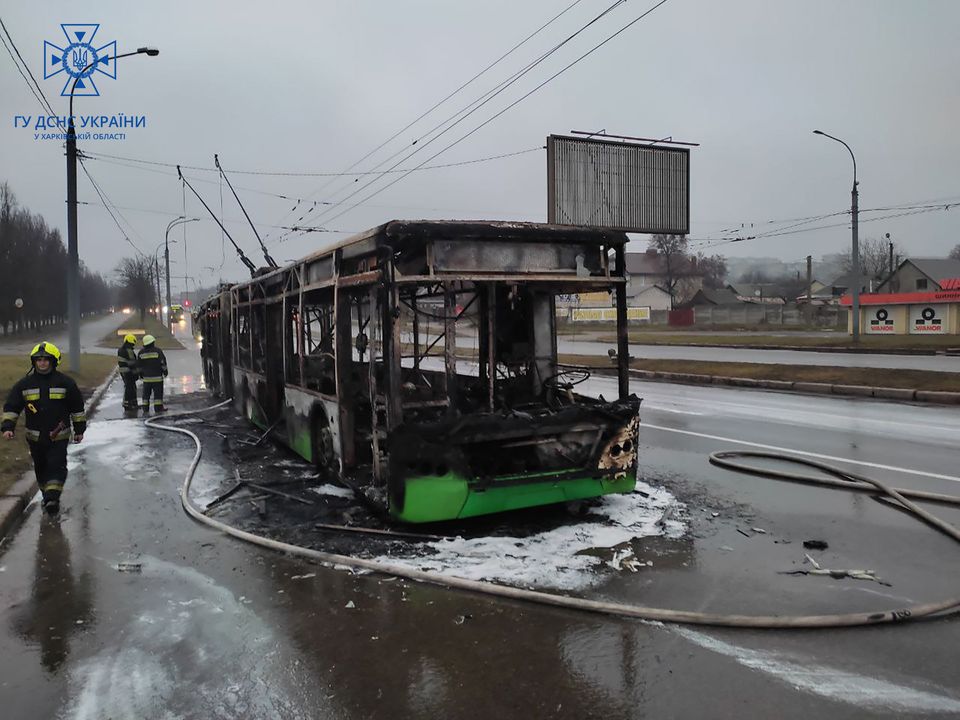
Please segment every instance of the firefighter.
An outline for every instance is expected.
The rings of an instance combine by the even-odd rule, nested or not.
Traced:
[[[154,335],[144,335],[142,340],[143,346],[138,355],[138,373],[143,382],[141,408],[144,413],[149,413],[151,393],[153,397],[153,405],[155,413],[165,411],[163,399],[164,379],[168,375],[166,359],[162,350],[156,347]]]
[[[124,387],[123,409],[128,412],[138,410],[137,390],[136,386],[138,375],[137,367],[136,336],[132,334],[126,334],[123,339],[123,343],[118,350],[118,360],[119,372],[123,381]]]
[[[51,343],[44,341],[36,345],[30,353],[32,367],[26,376],[17,382],[11,390],[4,405],[1,430],[5,439],[12,440],[20,412],[26,411],[25,432],[34,465],[37,481],[43,497],[43,506],[49,515],[58,514],[60,497],[67,477],[67,447],[72,434],[74,442],[81,443],[86,427],[86,418],[82,396],[74,380],[56,369],[61,357],[59,349]]]

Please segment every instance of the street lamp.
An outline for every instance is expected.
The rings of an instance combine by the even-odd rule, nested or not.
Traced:
[[[858,236],[858,186],[855,155],[848,144],[842,140],[819,130],[813,130],[814,134],[821,135],[840,143],[848,150],[853,161],[853,167],[854,173],[851,197],[852,235],[852,262],[854,274],[854,279],[852,291],[852,335],[854,344],[860,341],[860,281],[861,277]]]
[[[169,247],[169,232],[175,226],[195,221],[199,221],[199,218],[187,218],[183,216],[179,217],[171,221],[166,228],[164,245],[165,245],[166,286],[166,293],[167,319],[168,330],[172,331],[172,313],[170,312],[171,304],[170,270]]]
[[[76,172],[77,154],[75,127],[73,116],[73,99],[78,80],[98,62],[103,62],[139,54],[154,56],[159,55],[159,49],[142,47],[135,51],[106,58],[96,59],[75,76],[70,93],[68,127],[66,144],[67,196],[68,270],[67,276],[68,294],[69,354],[70,368],[76,373],[80,368],[80,350],[79,327],[80,322],[79,299],[79,262],[77,238],[77,176]]]

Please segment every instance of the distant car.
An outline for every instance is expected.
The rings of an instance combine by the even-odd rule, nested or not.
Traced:
[[[183,319],[183,306],[179,304],[172,304],[170,308],[170,318],[171,322],[175,322],[180,323]]]

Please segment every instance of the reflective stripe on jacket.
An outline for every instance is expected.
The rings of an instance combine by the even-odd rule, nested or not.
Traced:
[[[53,441],[69,439],[72,425],[73,433],[82,434],[86,428],[86,419],[82,395],[75,382],[68,376],[54,369],[45,375],[33,371],[15,384],[11,390],[4,405],[0,431],[14,431],[20,414],[25,412],[26,437],[33,442],[48,440]]]
[[[137,374],[137,357],[135,349],[131,344],[124,342],[118,350],[118,360],[119,372],[123,375],[132,373]]]
[[[137,361],[138,365],[138,373],[144,382],[162,382],[167,373],[167,367],[165,355],[162,350],[153,344],[140,350]]]

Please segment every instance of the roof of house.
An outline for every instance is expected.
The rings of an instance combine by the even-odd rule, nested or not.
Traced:
[[[654,250],[649,250],[641,253],[625,253],[625,263],[627,272],[631,275],[653,275],[660,276],[665,275],[666,271],[664,261],[664,257]],[[696,263],[683,266],[682,274],[687,277],[692,276],[701,276],[702,273]]]
[[[743,304],[735,292],[728,288],[716,289],[700,288],[686,305],[702,305],[706,304],[715,305],[738,305]]]
[[[734,284],[728,284],[727,288],[737,296],[750,299],[766,297],[785,297],[782,288],[773,283],[762,283],[758,284],[740,283]]]
[[[663,269],[662,258],[655,252],[648,251],[641,253],[625,253],[625,263],[627,272],[632,275],[659,275],[663,273]]]
[[[943,280],[960,277],[960,260],[949,258],[911,258],[906,258],[905,262],[910,262],[921,272],[938,283]]]
[[[857,276],[854,272],[848,272],[834,279],[830,284],[831,287],[846,289],[852,287]],[[871,279],[868,275],[860,275],[860,287],[869,287]]]

